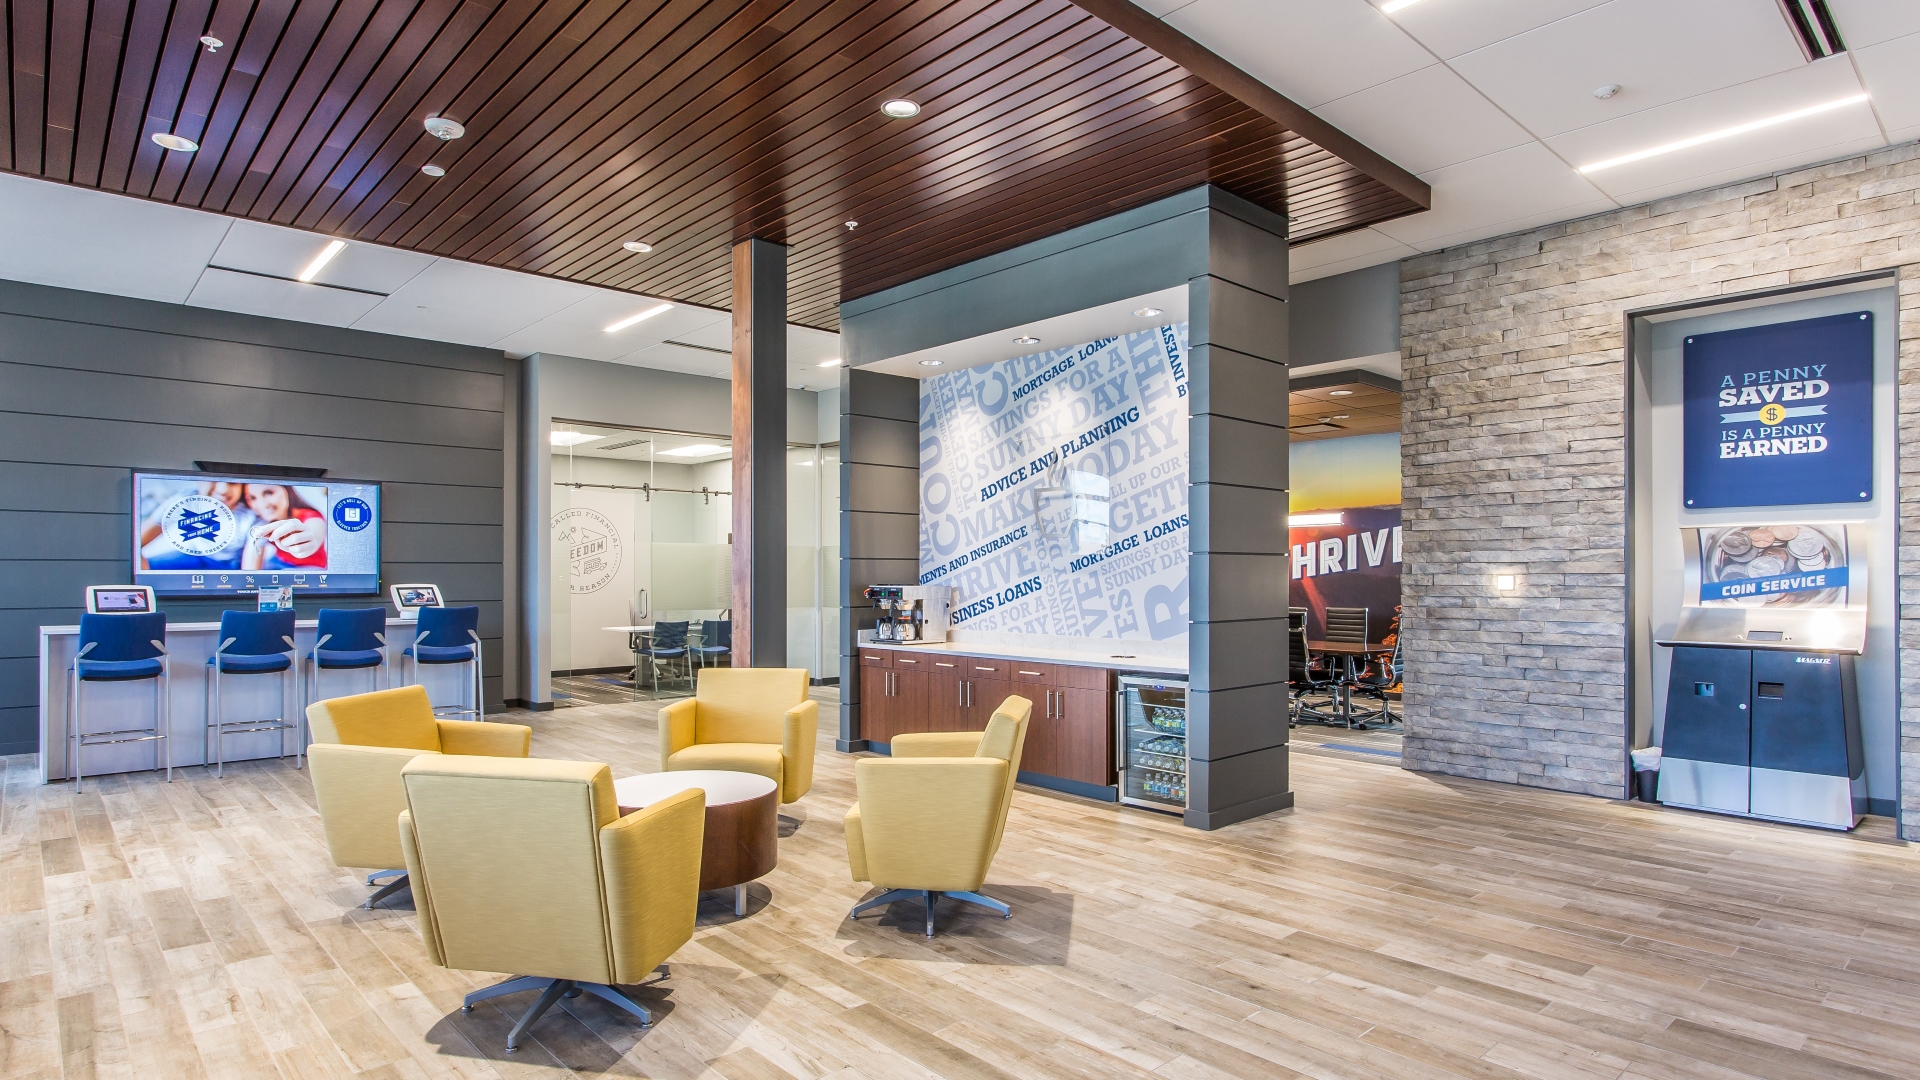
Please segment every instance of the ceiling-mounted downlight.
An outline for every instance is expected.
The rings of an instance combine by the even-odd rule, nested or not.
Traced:
[[[427,164],[422,166],[420,171],[428,177],[437,178],[444,176],[446,172],[445,168],[434,164]]]
[[[921,107],[916,103],[907,99],[891,99],[882,103],[880,110],[883,114],[891,118],[900,119],[912,118],[920,113]]]
[[[627,251],[638,254],[650,253],[653,249],[651,245],[645,242],[635,240],[623,243],[622,247]]]
[[[157,132],[151,135],[151,140],[156,144],[169,151],[186,152],[196,152],[199,148],[199,144],[182,136],[164,132]]]
[[[462,124],[444,117],[435,116],[426,118],[423,122],[426,132],[443,141],[451,141],[465,136],[466,130]]]

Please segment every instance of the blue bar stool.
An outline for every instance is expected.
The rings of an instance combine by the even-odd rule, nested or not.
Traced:
[[[287,677],[292,676],[296,702],[298,693],[294,615],[293,611],[257,612],[223,611],[216,652],[205,664],[208,687],[205,719],[206,757],[215,760],[217,778],[224,774],[224,738],[231,734],[273,731],[301,730],[299,719],[287,719]],[[222,691],[222,677],[273,674],[281,675],[281,715],[271,719],[226,721]],[[304,753],[304,740],[296,738],[296,768],[301,766]],[[286,736],[282,734],[282,758]]]
[[[478,606],[426,607],[420,609],[413,643],[402,654],[413,662],[413,677],[409,683],[418,683],[420,665],[472,664],[472,677],[468,684],[470,706],[455,705],[433,707],[434,716],[471,716],[476,720],[484,720],[484,691],[481,640],[477,633],[480,611]]]
[[[170,686],[165,642],[167,617],[162,612],[130,614],[82,614],[79,629],[79,649],[70,671],[71,683],[67,704],[75,792],[80,793],[83,774],[81,747],[155,740],[159,745],[155,749],[155,769],[164,768],[171,783],[170,716]],[[153,727],[83,733],[84,711],[80,698],[82,686],[87,683],[136,681],[154,679],[156,694]]]
[[[715,619],[702,622],[700,637],[701,644],[693,650],[703,668],[709,665],[709,662],[724,657],[731,663],[731,619]]]
[[[384,634],[387,616],[384,606],[358,609],[320,609],[317,615],[315,646],[307,657],[306,705],[318,697],[318,678],[321,671],[385,668],[388,658]],[[384,679],[376,672],[369,690],[382,688],[378,684],[383,681],[391,685],[390,669]]]

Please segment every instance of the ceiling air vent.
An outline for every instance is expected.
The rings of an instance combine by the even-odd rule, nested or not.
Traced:
[[[639,439],[631,439],[603,446],[593,447],[597,451],[604,452],[628,448],[649,443],[653,440],[641,438]]]
[[[1845,51],[1845,46],[1826,0],[1776,0],[1787,20],[1803,53],[1809,62]]]

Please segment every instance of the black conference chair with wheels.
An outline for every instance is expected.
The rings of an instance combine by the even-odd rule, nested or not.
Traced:
[[[1399,723],[1399,718],[1393,713],[1388,693],[1400,680],[1401,661],[1400,640],[1396,637],[1392,653],[1385,656],[1372,658],[1364,670],[1354,678],[1350,691],[1378,699],[1378,709],[1351,710],[1352,718],[1362,726],[1376,721],[1387,727]]]
[[[287,712],[287,703],[300,697],[295,638],[295,615],[293,611],[226,611],[222,612],[216,653],[206,662],[205,761],[216,766],[216,778],[224,775],[224,739],[231,735],[265,732],[278,732],[284,758],[286,731],[295,731],[296,768],[303,764],[306,740],[302,735],[302,717]],[[223,684],[233,677],[276,675],[281,683],[281,712],[277,717],[246,720],[227,720]]]
[[[1308,642],[1305,620],[1301,619],[1291,625],[1288,632],[1289,650],[1289,685],[1293,692],[1293,705],[1290,711],[1290,725],[1303,720],[1319,723],[1332,723],[1337,720],[1338,696],[1334,673],[1312,655]],[[1308,702],[1308,695],[1328,694],[1324,702]]]
[[[1368,641],[1368,609],[1364,607],[1328,607],[1325,611],[1325,628],[1323,640],[1331,644],[1365,645]],[[1330,655],[1327,660],[1336,684],[1336,692],[1341,704],[1340,719],[1350,726],[1351,689],[1358,672],[1354,656],[1342,654],[1336,658]]]

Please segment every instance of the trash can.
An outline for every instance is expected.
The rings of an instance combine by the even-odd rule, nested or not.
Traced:
[[[1661,754],[1661,747],[1647,747],[1631,751],[1633,787],[1632,797],[1647,803],[1657,803],[1657,785]]]

